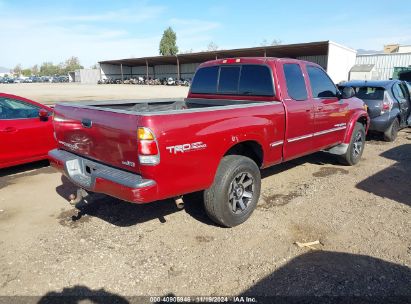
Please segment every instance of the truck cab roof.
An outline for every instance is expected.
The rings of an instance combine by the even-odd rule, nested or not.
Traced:
[[[208,61],[203,63],[199,65],[199,68],[208,66],[228,64],[266,64],[270,62],[277,62],[286,61],[288,62],[293,61],[301,63],[301,62],[312,65],[319,66],[318,64],[311,62],[298,59],[290,58],[267,57],[238,57],[234,58],[224,58],[213,60]]]

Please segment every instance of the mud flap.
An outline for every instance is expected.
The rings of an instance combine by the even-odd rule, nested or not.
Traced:
[[[347,144],[343,143],[324,151],[326,152],[337,155],[341,155],[345,154],[348,148],[349,144]]]

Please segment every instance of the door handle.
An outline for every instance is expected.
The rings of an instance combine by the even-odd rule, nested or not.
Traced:
[[[14,127],[6,127],[6,128],[2,130],[2,132],[11,133],[15,132],[18,130]]]
[[[323,108],[323,106],[318,106],[317,109],[317,111],[321,111]]]

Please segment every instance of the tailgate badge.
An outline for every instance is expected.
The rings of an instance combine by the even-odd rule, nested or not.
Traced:
[[[122,161],[122,164],[127,166],[134,167],[135,167],[135,162],[129,161]]]

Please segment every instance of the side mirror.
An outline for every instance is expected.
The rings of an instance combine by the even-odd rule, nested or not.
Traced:
[[[344,99],[348,99],[354,96],[355,96],[355,92],[353,88],[351,87],[344,87],[342,91],[341,97]]]
[[[45,121],[49,120],[48,119],[49,113],[48,111],[44,109],[40,109],[39,112],[39,116],[40,120]]]

